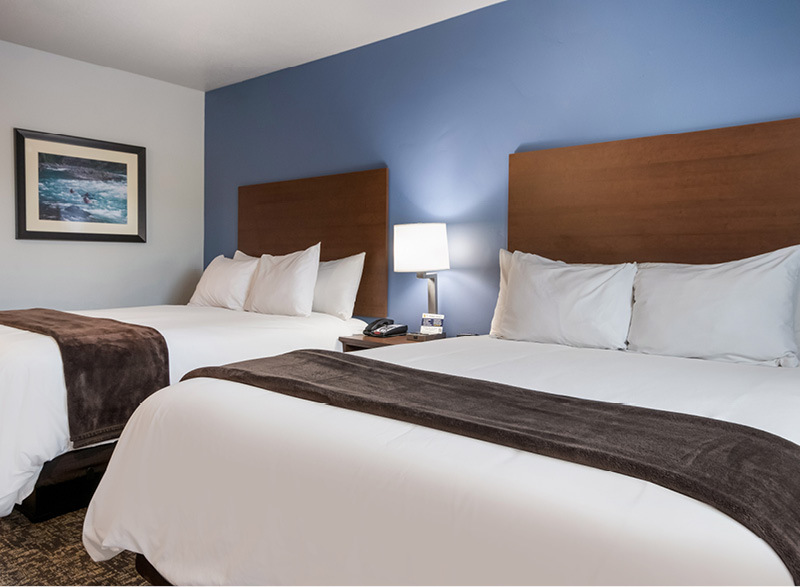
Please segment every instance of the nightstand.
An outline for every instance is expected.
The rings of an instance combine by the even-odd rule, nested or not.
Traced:
[[[406,335],[402,335],[391,337],[382,338],[363,335],[355,335],[351,336],[343,336],[338,339],[342,344],[344,353],[353,351],[386,346],[409,344],[415,344],[423,341],[406,339]]]

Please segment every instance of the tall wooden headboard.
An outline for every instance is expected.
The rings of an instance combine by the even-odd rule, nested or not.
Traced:
[[[693,263],[715,263],[741,258],[800,243],[800,118],[749,125],[512,154],[509,163],[509,202],[508,249],[516,249],[570,262],[663,261]]]
[[[238,248],[249,255],[258,256],[265,253],[280,255],[303,249],[321,241],[321,260],[333,260],[366,251],[365,266],[354,311],[355,315],[371,317],[387,315],[388,269],[388,168],[374,170],[244,186],[239,187],[238,230]]]

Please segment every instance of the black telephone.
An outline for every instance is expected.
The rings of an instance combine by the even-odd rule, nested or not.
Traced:
[[[380,318],[370,323],[363,331],[363,335],[378,337],[385,337],[401,335],[406,333],[408,329],[407,325],[395,324],[393,320],[388,318]]]

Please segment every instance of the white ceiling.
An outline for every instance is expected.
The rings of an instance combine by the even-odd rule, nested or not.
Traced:
[[[500,0],[0,0],[0,40],[205,91],[335,54],[422,27],[493,4]]]

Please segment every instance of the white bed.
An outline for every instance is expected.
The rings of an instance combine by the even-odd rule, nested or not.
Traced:
[[[281,353],[298,348],[339,349],[338,337],[360,332],[366,324],[350,316],[383,316],[387,310],[387,251],[388,169],[379,169],[239,187],[238,262],[218,256],[206,268],[188,306],[160,306],[84,312],[80,313],[154,327],[165,337],[169,351],[170,379],[174,382],[192,368]],[[22,511],[32,519],[43,519],[87,503],[93,485],[106,464],[111,447],[94,445],[52,461],[70,449],[66,409],[66,393],[59,348],[51,338],[0,325],[0,517],[28,496]],[[64,492],[64,481],[70,482],[79,474],[81,487]],[[30,495],[40,475],[47,486],[46,497],[38,489]],[[73,497],[62,499],[69,492]]]
[[[89,509],[84,527],[84,545],[95,560],[107,559],[123,549],[141,553],[173,584],[791,584],[791,577],[779,557],[759,538],[717,510],[658,486],[627,477],[417,426],[280,395],[240,384],[196,378],[170,387],[149,398],[131,418]],[[800,443],[800,370],[501,340],[487,337],[463,337],[363,352],[372,358],[556,393],[702,415],[760,428]]]
[[[191,379],[156,393],[133,415],[89,510],[84,527],[84,545],[96,560],[107,558],[124,549],[140,553],[172,583],[318,584],[790,584],[793,577],[766,542],[717,510],[651,483],[439,431],[219,380]],[[749,425],[800,443],[800,369],[796,368],[800,327],[797,297],[799,230],[800,118],[745,126],[511,154],[509,164],[508,243],[510,265],[501,271],[501,291],[491,330],[498,336],[535,342],[466,337],[365,351],[363,355],[409,366],[490,380],[547,392],[689,413]],[[705,264],[706,268],[650,263],[631,267],[629,261]],[[567,265],[523,254],[532,253],[578,265]],[[643,353],[593,348],[637,348]]]
[[[0,515],[6,515],[32,491],[44,463],[70,450],[63,368],[58,347],[53,338],[0,325]],[[277,316],[198,306],[151,306],[144,307],[78,312],[89,316],[108,318],[156,328],[164,336],[169,350],[170,380],[176,383],[187,371],[203,365],[218,364],[260,356],[277,354],[300,348],[341,348],[337,337],[359,332],[365,324],[357,319],[345,320],[326,314],[312,313],[310,317]]]

